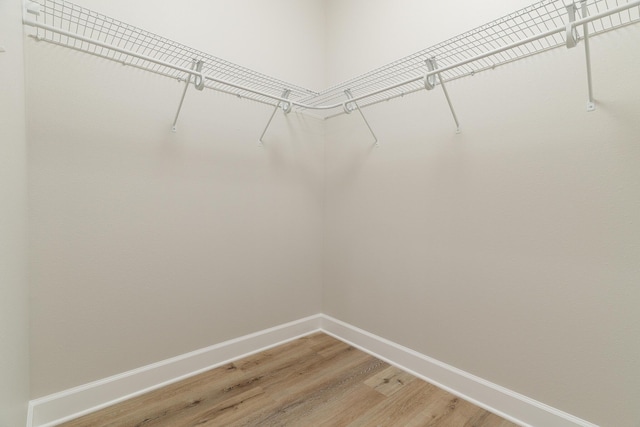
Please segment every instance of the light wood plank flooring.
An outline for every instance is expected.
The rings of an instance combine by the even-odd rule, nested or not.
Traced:
[[[316,333],[132,399],[63,424],[64,427],[107,426],[113,427],[186,426],[399,426],[510,427],[515,425],[325,334]]]

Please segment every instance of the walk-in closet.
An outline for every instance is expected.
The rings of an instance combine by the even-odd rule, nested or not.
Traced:
[[[0,0],[0,427],[242,425],[433,426],[639,427],[640,421],[640,0],[500,0],[487,2],[428,0]]]

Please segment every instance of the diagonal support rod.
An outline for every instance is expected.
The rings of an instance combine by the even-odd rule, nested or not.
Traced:
[[[379,148],[379,144],[378,139],[370,125],[356,101],[348,101],[343,104],[344,111],[349,114],[355,109],[357,109],[361,116],[364,122],[368,128],[374,139],[374,143],[377,148]],[[348,99],[349,100],[353,99],[353,95],[349,89],[346,89],[344,92]],[[351,102],[355,107],[348,107]]]
[[[190,85],[192,79],[192,75],[190,74],[186,77],[184,89],[179,103],[179,104],[173,123],[172,128],[172,132],[177,132],[177,123],[184,101],[187,91]],[[197,68],[200,61],[193,60],[192,69],[193,70]]]
[[[425,90],[431,90],[435,87],[436,83],[435,75],[437,76],[449,107],[456,125],[456,132],[457,134],[461,133],[459,121],[452,103],[450,98],[444,81],[441,76],[441,72],[432,73],[438,70],[437,63],[435,58],[430,58],[425,61],[427,66],[427,72],[424,79],[425,85]]]
[[[574,25],[576,21],[576,17],[578,10],[578,5],[571,0],[565,7],[567,12],[566,37],[566,45],[568,49],[575,47],[578,43],[579,39],[579,35],[577,32],[577,26]],[[585,53],[587,76],[588,94],[587,111],[590,112],[595,110],[595,103],[593,95],[591,64],[588,23],[586,21],[582,24],[583,30],[583,34],[585,49]],[[580,10],[582,20],[587,19],[588,11],[586,0],[580,0],[581,7]]]
[[[590,112],[595,110],[595,102],[593,92],[592,80],[591,61],[590,49],[589,40],[589,36],[588,23],[585,22],[583,25],[583,33],[585,48],[586,67],[587,73],[588,94],[587,111]],[[586,0],[581,0],[582,6],[582,18],[586,18],[588,12]]]
[[[263,139],[278,109],[282,106],[283,109],[286,115],[291,111],[292,107],[293,106],[291,102],[284,103],[281,101],[276,104],[270,117],[259,139],[259,145],[262,146],[263,144]],[[291,91],[289,89],[285,89],[282,94],[281,98],[287,99]]]

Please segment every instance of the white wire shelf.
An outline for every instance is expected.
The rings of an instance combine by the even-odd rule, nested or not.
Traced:
[[[375,94],[359,101],[359,106],[364,107],[425,89],[423,79],[426,70],[425,61],[431,57],[437,60],[439,68],[453,67],[441,73],[441,79],[447,82],[476,74],[511,62],[566,45],[565,33],[559,32],[471,62],[456,66],[472,58],[482,56],[494,50],[499,50],[558,28],[566,26],[568,19],[564,0],[546,0],[527,7],[445,41],[425,49],[325,90],[317,95],[303,99],[303,102],[313,105],[334,103],[345,99],[344,90],[349,89],[355,97],[380,90],[393,84],[417,78],[419,80]],[[588,32],[590,37],[631,24],[640,22],[640,7],[636,2],[621,0],[587,0],[587,16],[594,16],[616,8],[631,6],[622,11],[588,22]],[[577,15],[581,15],[580,6]],[[581,6],[580,2],[576,1],[576,5]]]
[[[277,79],[222,59],[85,8],[64,0],[37,0],[40,7],[40,15],[26,14],[31,18],[35,18],[35,34],[31,35],[39,40],[70,48],[183,81],[191,76],[180,68],[191,69],[194,61],[203,61],[202,73],[213,75],[230,83],[276,96],[280,96],[285,88],[291,91],[290,98],[296,100],[317,94],[312,91]],[[240,90],[208,79],[205,83],[206,88],[224,92],[263,103],[275,104],[272,98],[244,90]],[[153,62],[148,59],[153,59],[159,62]]]
[[[640,21],[640,0],[579,0],[570,4],[565,0],[544,0],[448,40],[425,49],[318,93],[257,72],[63,0],[27,1],[24,23],[35,28],[31,35],[37,39],[74,49],[183,81],[201,81],[204,87],[290,110],[318,110],[323,117],[331,117],[383,101],[424,89],[427,76],[438,76],[439,80],[433,80],[435,85],[468,76],[558,47],[567,45],[568,37],[564,30],[569,22],[566,4],[576,5],[577,16],[570,28],[582,40],[587,29],[589,38]],[[436,58],[438,69],[427,74],[426,61]],[[195,61],[202,61],[202,69],[194,71]]]

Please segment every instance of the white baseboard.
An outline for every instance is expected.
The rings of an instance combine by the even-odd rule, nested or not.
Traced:
[[[238,359],[273,347],[319,330],[322,315],[316,315],[224,342],[156,363],[77,387],[30,401],[28,411],[27,427],[51,427],[97,410],[214,368]]]
[[[412,350],[326,315],[319,314],[248,335],[91,383],[30,401],[28,414],[27,427],[50,427],[208,370],[320,330],[379,358],[458,396],[522,426],[529,427],[598,427],[593,424]]]
[[[326,333],[412,374],[451,393],[475,404],[517,424],[527,427],[598,427],[593,424],[540,402],[451,366],[410,349],[328,316],[322,315],[321,329]]]

